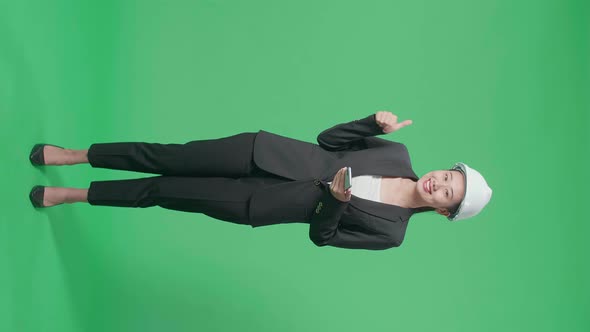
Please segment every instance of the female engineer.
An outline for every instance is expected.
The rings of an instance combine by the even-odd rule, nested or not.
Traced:
[[[92,181],[87,189],[42,186],[38,184],[31,189],[29,197],[34,207],[44,208],[65,203],[86,202],[93,205],[142,208],[156,206],[180,211],[201,213],[216,219],[255,227],[284,223],[309,223],[309,238],[318,246],[333,246],[342,248],[380,250],[400,246],[404,239],[409,218],[417,212],[434,211],[452,221],[473,217],[485,207],[491,198],[492,191],[480,173],[460,161],[447,170],[434,170],[419,178],[412,169],[408,151],[405,145],[374,136],[393,132],[411,124],[411,119],[399,123],[396,115],[386,111],[379,111],[364,118],[336,125],[321,132],[315,144],[264,131],[245,132],[222,138],[190,141],[184,144],[169,144],[138,142],[93,143],[85,150],[68,149],[50,144],[36,144],[28,157],[34,166],[88,164],[94,167],[152,173],[160,175],[135,179],[100,181]],[[352,170],[352,187],[344,189],[346,166]]]

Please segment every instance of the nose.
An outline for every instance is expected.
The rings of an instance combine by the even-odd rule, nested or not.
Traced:
[[[438,182],[433,180],[433,191],[436,191],[440,189],[440,188],[444,188],[444,187],[449,185],[443,182],[442,184],[438,184]]]

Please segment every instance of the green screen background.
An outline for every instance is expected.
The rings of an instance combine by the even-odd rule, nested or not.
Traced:
[[[589,24],[588,1],[308,1],[73,1],[2,1],[0,5],[0,87],[2,179],[0,331],[590,331],[589,226],[581,211],[588,198]],[[264,130],[314,143],[318,133],[334,125],[364,117],[379,110],[388,110],[414,125],[381,137],[407,144],[417,175],[463,161],[481,172],[495,192],[487,208],[473,220],[451,223],[431,212],[411,218],[403,246],[385,251],[354,250],[315,246],[308,238],[307,224],[287,224],[254,229],[212,219],[204,215],[152,207],[147,209],[96,207],[81,203],[34,210],[27,196],[33,184],[87,188],[90,181],[146,177],[150,174],[92,168],[88,165],[34,168],[27,158],[33,143],[49,143],[82,150],[95,142],[136,141],[175,143],[229,136],[240,132]]]

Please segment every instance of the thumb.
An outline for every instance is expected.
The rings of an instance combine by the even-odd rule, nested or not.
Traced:
[[[399,129],[412,124],[414,122],[411,120],[406,120],[398,124],[398,129]]]

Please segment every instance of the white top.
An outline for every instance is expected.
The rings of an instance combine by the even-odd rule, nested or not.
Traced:
[[[381,180],[382,176],[376,175],[362,175],[358,176],[352,176],[352,195],[377,202],[381,202],[380,196]]]

